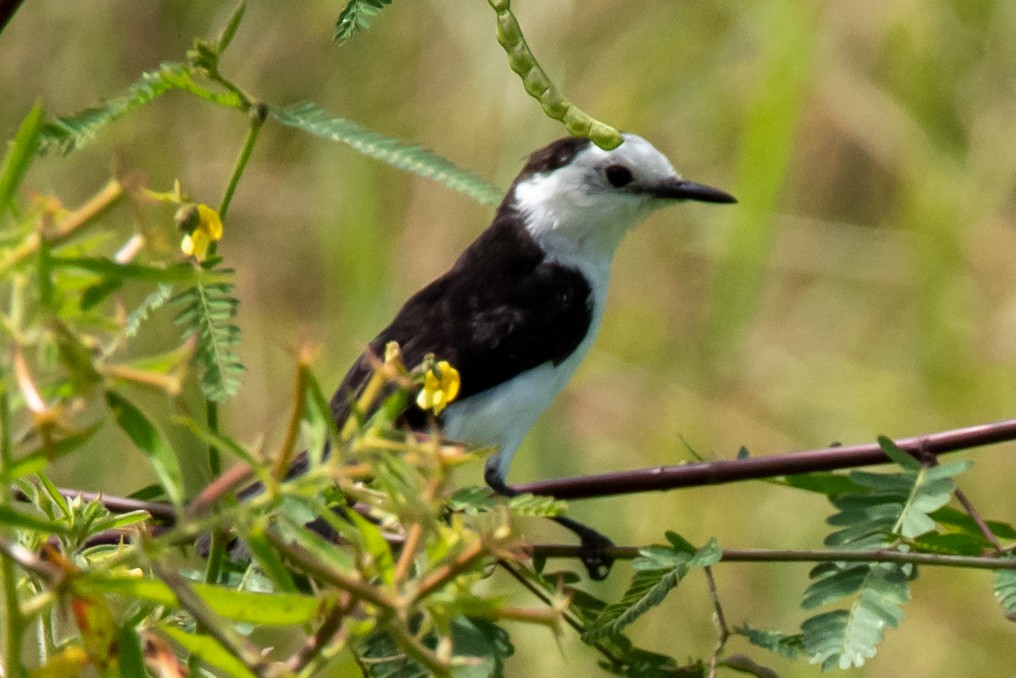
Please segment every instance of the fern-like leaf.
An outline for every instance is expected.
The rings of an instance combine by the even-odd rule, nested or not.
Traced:
[[[156,70],[143,73],[139,79],[128,87],[124,94],[104,101],[100,106],[87,108],[70,116],[60,117],[44,125],[40,139],[39,154],[56,151],[66,155],[90,142],[102,128],[150,102],[171,90],[178,89],[187,91],[219,104],[235,108],[242,108],[243,104],[234,92],[213,92],[195,82],[189,67],[185,64],[176,62],[162,63]]]
[[[930,514],[948,503],[955,488],[953,477],[971,467],[971,461],[957,462],[934,467],[923,467],[886,439],[881,439],[883,448],[889,450],[905,467],[900,473],[875,473],[856,471],[850,473],[849,479],[862,490],[837,496],[830,500],[841,511],[830,518],[828,523],[842,528],[829,535],[825,541],[826,545],[859,549],[878,548],[891,545],[901,539],[914,539],[933,530],[936,524]]]
[[[164,305],[172,296],[172,286],[167,284],[160,284],[156,289],[148,295],[142,303],[127,316],[124,324],[123,333],[128,338],[136,336],[142,324],[150,317],[153,312]]]
[[[200,386],[206,397],[214,401],[223,401],[235,395],[239,388],[239,374],[245,369],[235,351],[240,339],[240,332],[234,321],[239,303],[231,294],[234,285],[227,282],[199,283],[178,294],[169,301],[180,308],[175,321],[182,329],[184,339],[196,338],[195,360],[201,367]],[[220,259],[210,259],[201,266],[206,270],[215,270],[216,274],[226,276],[232,274],[232,269],[213,269]]]
[[[734,633],[746,637],[751,644],[768,650],[789,659],[795,659],[804,648],[801,634],[789,635],[778,631],[758,629],[745,625],[736,629]]]
[[[823,563],[811,571],[812,583],[806,591],[802,606],[806,609],[827,605],[844,598],[852,598],[849,608],[824,612],[802,623],[804,645],[813,662],[821,664],[823,668],[860,666],[875,653],[885,628],[898,626],[903,617],[902,604],[909,599],[908,579],[914,571],[912,566],[889,563]],[[859,489],[830,498],[839,511],[827,521],[840,528],[826,538],[826,545],[858,549],[897,548],[924,535],[934,534],[936,523],[930,514],[947,504],[955,487],[954,476],[970,467],[968,461],[927,468],[885,438],[879,440],[887,455],[899,464],[901,472],[891,473],[852,472],[849,478]]]
[[[459,168],[450,161],[419,145],[380,135],[346,119],[333,117],[311,102],[304,102],[279,110],[273,110],[271,115],[282,124],[300,129],[312,135],[345,144],[361,154],[381,161],[400,169],[437,182],[467,195],[484,204],[496,204],[500,201],[502,192],[470,171]]]
[[[342,45],[351,39],[355,34],[368,30],[373,22],[374,18],[380,13],[383,8],[391,4],[392,0],[350,0],[340,14],[336,24],[336,31],[333,39],[338,45]]]
[[[627,590],[620,601],[605,608],[590,629],[582,635],[583,641],[588,643],[607,636],[617,636],[627,626],[643,615],[650,609],[660,604],[692,568],[711,565],[719,560],[722,553],[715,539],[697,551],[690,552],[682,547],[650,547],[641,551],[641,557],[632,562],[636,572]]]
[[[910,598],[904,569],[897,564],[877,563],[851,568],[849,580],[855,582],[857,595],[849,610],[835,610],[812,617],[802,624],[802,642],[813,663],[821,664],[822,669],[859,667],[875,655],[885,627],[897,628],[903,617],[902,604]],[[808,589],[817,596],[815,589],[823,587],[826,581],[835,582],[833,589],[840,590],[845,582],[838,571],[828,570],[825,578],[814,583]]]
[[[1016,621],[1016,570],[1010,569],[1000,569],[995,572],[994,592],[1007,618],[1012,621]]]

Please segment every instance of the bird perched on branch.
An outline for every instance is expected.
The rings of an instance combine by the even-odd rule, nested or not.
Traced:
[[[497,450],[486,463],[485,480],[498,494],[514,495],[506,479],[512,458],[533,424],[567,382],[589,350],[602,322],[613,255],[625,234],[650,213],[662,207],[687,200],[729,204],[736,200],[724,191],[683,179],[663,154],[638,135],[624,133],[621,145],[607,152],[584,138],[563,138],[533,153],[502,201],[490,226],[464,251],[448,271],[411,297],[348,372],[332,400],[333,415],[340,425],[349,417],[350,409],[389,341],[399,342],[406,365],[418,365],[428,353],[446,361],[459,372],[462,386],[455,399],[435,418],[445,438]],[[556,520],[575,532],[582,540],[585,564],[592,578],[604,578],[611,562],[601,550],[612,542],[593,530],[561,516]],[[411,401],[404,417],[409,426],[429,431],[428,414]]]

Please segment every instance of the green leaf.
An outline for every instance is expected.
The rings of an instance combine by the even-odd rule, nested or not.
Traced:
[[[605,608],[591,627],[582,636],[583,641],[589,643],[608,636],[617,636],[627,626],[654,607],[660,604],[670,591],[674,589],[692,567],[707,566],[718,561],[722,554],[716,541],[711,539],[707,545],[691,554],[681,548],[654,547],[641,550],[642,556],[634,561],[633,566],[636,571],[628,588],[620,601]],[[669,567],[659,567],[664,563]]]
[[[342,11],[336,23],[336,30],[333,40],[340,46],[352,38],[355,34],[368,30],[374,19],[383,8],[391,4],[392,0],[350,0]]]
[[[473,486],[459,488],[453,492],[448,501],[448,505],[450,510],[471,515],[487,512],[502,503],[503,499],[496,495],[491,488],[484,486]]]
[[[31,530],[45,534],[67,535],[69,531],[67,527],[58,522],[49,520],[44,517],[19,511],[6,505],[0,505],[0,524],[22,529]]]
[[[745,625],[734,630],[734,633],[744,636],[754,645],[770,651],[789,659],[795,659],[799,653],[804,650],[802,634],[789,635],[778,631],[756,629]]]
[[[313,463],[320,463],[329,442],[338,438],[338,431],[329,401],[312,371],[308,368],[305,375],[305,384],[306,388],[304,394],[306,427],[303,432],[308,448],[308,453]]]
[[[911,542],[911,546],[918,552],[954,555],[981,556],[985,551],[993,548],[993,544],[981,535],[961,533],[950,533],[942,534],[935,532],[930,532],[919,537]]]
[[[9,208],[17,189],[20,185],[27,171],[38,148],[40,135],[42,129],[43,111],[41,102],[37,102],[22,121],[3,158],[3,163],[0,167],[0,219],[4,216]]]
[[[975,535],[981,535],[981,530],[976,521],[968,513],[953,507],[945,506],[929,514],[935,521],[952,529]],[[987,520],[986,523],[993,534],[1000,539],[1007,540],[1016,540],[1016,527],[1004,522],[995,520]]]
[[[327,593],[320,593],[314,596],[290,592],[259,593],[232,589],[193,581],[190,587],[214,613],[232,621],[267,626],[286,626],[306,623],[314,620],[324,608],[334,602],[334,596]],[[178,606],[177,596],[169,586],[159,579],[111,575],[94,571],[75,580],[75,591],[82,594],[95,596],[111,594],[171,607]]]
[[[884,452],[897,464],[907,471],[916,472],[922,468],[922,464],[913,456],[899,447],[889,438],[885,436],[878,436],[877,441]]]
[[[137,631],[132,625],[125,624],[117,628],[117,653],[119,668],[119,677],[124,678],[145,678],[148,674],[145,667],[144,658],[140,638]]]
[[[111,280],[132,280],[156,283],[176,283],[185,282],[190,283],[199,282],[211,284],[226,280],[225,273],[196,269],[188,263],[181,263],[168,266],[156,266],[133,263],[119,263],[110,259],[98,257],[61,257],[53,256],[50,263],[55,268],[70,268],[87,271]]]
[[[357,529],[349,534],[351,540],[355,541],[362,551],[370,557],[370,562],[375,573],[385,584],[392,584],[394,580],[394,558],[390,545],[378,527],[355,511],[347,511],[345,515]]]
[[[118,424],[127,434],[138,448],[148,459],[159,481],[170,500],[178,510],[182,509],[184,498],[184,488],[182,475],[178,460],[168,441],[158,429],[148,420],[142,412],[123,397],[112,391],[107,391],[106,400]]]
[[[82,339],[73,332],[62,322],[55,317],[50,326],[56,341],[58,351],[62,364],[66,368],[72,383],[79,392],[86,392],[103,380],[94,365],[95,356],[91,350],[83,343]]]
[[[313,530],[287,519],[278,520],[277,531],[285,541],[294,543],[311,555],[314,559],[330,569],[346,573],[355,571],[355,564],[350,554],[336,544],[328,540]]]
[[[849,610],[835,610],[811,617],[802,624],[802,642],[813,663],[821,664],[823,671],[836,666],[842,669],[862,666],[866,660],[874,656],[885,627],[897,628],[903,617],[902,604],[910,599],[905,567],[893,563],[829,564],[814,568],[812,575],[816,579],[808,589],[803,607],[814,607],[845,596],[855,597]]]
[[[504,676],[504,660],[515,652],[509,636],[502,628],[487,620],[456,615],[449,624],[453,659],[457,660],[452,670],[453,678],[499,678]],[[432,674],[408,657],[388,633],[379,629],[366,638],[357,650],[361,665],[366,675],[372,678],[426,678]],[[438,634],[431,632],[423,637],[424,646],[434,649],[441,638]]]
[[[514,515],[532,517],[552,517],[562,515],[567,511],[567,502],[563,500],[557,500],[550,496],[525,493],[511,497],[508,501],[508,507]]]
[[[994,593],[1006,616],[1011,621],[1016,621],[1016,570],[1012,569],[1000,569],[995,572],[994,587]]]
[[[124,336],[131,338],[137,335],[141,325],[150,317],[153,312],[165,304],[172,296],[172,286],[168,284],[161,284],[147,296],[143,302],[128,315],[125,321],[123,330]]]
[[[289,571],[285,566],[275,549],[270,544],[264,535],[264,525],[259,525],[244,536],[244,540],[250,550],[254,560],[264,573],[276,586],[279,590],[287,592],[296,592],[297,588]]]
[[[636,572],[620,602],[608,606],[596,621],[594,626],[581,635],[584,642],[591,643],[602,637],[618,635],[626,627],[652,608],[660,604],[669,592],[675,588],[687,571],[687,567],[678,567],[667,570],[640,570]]]
[[[0,482],[9,483],[19,478],[42,471],[49,463],[76,450],[86,443],[103,424],[101,420],[82,431],[51,442],[47,445],[36,449],[16,460],[0,476]]]
[[[262,471],[263,463],[241,444],[233,438],[222,433],[211,429],[206,424],[184,416],[176,416],[172,421],[189,429],[194,436],[207,445],[232,454],[241,461],[247,464],[256,472]]]
[[[97,283],[88,287],[82,292],[79,303],[79,307],[83,311],[91,310],[97,306],[115,292],[121,289],[123,285],[122,280],[108,279],[104,279]]]
[[[90,531],[94,533],[109,530],[120,530],[138,524],[146,522],[152,517],[147,511],[143,510],[137,510],[119,514],[111,514],[104,518],[100,518],[90,525]]]
[[[207,284],[199,282],[174,296],[169,302],[180,308],[174,322],[181,327],[184,341],[194,337],[196,341],[194,359],[201,368],[200,385],[203,393],[209,400],[220,402],[232,397],[238,392],[240,386],[239,375],[245,368],[236,352],[240,339],[240,330],[234,321],[240,303],[232,296],[233,284],[225,282]],[[201,265],[202,270],[223,277],[229,276],[234,272],[230,269],[214,269],[219,260],[210,259]]]
[[[245,14],[246,6],[243,1],[238,4],[226,25],[215,40],[215,50],[220,55],[228,46],[231,42]]]
[[[182,630],[165,624],[158,629],[188,652],[195,655],[211,667],[232,678],[256,678],[256,674],[249,670],[244,663],[239,660],[211,636],[193,633],[188,633]]]
[[[179,89],[190,92],[215,103],[233,108],[242,109],[244,104],[236,93],[230,92],[214,93],[199,85],[193,78],[188,66],[181,63],[163,63],[158,69],[145,73],[120,96],[107,100],[97,107],[88,108],[70,116],[61,117],[44,125],[38,150],[42,154],[56,151],[66,155],[93,140],[102,128],[150,102],[170,90]]]
[[[687,540],[681,535],[673,531],[669,530],[665,532],[665,537],[672,546],[674,550],[686,553],[690,556],[695,553],[697,549]]]
[[[373,132],[349,120],[333,117],[310,101],[293,105],[278,111],[273,109],[272,115],[282,124],[300,129],[312,135],[341,143],[366,156],[386,163],[397,168],[437,182],[471,197],[481,203],[494,205],[500,203],[502,192],[471,172],[457,167],[448,160],[416,144],[411,144]]]
[[[860,491],[860,487],[844,474],[827,472],[814,472],[787,476],[781,481],[775,481],[797,489],[823,494],[829,497],[835,497],[843,494]]]

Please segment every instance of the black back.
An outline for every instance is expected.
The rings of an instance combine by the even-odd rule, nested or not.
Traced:
[[[439,360],[448,360],[461,374],[460,400],[484,391],[547,362],[559,364],[575,350],[586,335],[592,319],[591,291],[587,279],[576,270],[546,259],[543,251],[523,226],[523,216],[512,204],[513,189],[499,208],[492,225],[461,255],[450,270],[411,297],[392,321],[373,341],[347,374],[332,400],[333,417],[340,426],[349,415],[350,407],[372,372],[370,356],[382,357],[387,342],[398,341],[406,366],[412,369],[430,352]],[[566,163],[575,153],[571,139],[559,141],[534,155],[529,165],[539,160],[537,155],[561,144],[549,157],[550,164],[567,155]],[[422,427],[427,419],[411,402],[404,418],[413,429]],[[547,166],[530,171],[547,171]]]

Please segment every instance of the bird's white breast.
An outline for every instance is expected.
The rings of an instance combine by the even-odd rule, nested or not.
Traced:
[[[450,405],[443,415],[443,434],[449,439],[468,443],[478,447],[494,446],[498,448],[496,462],[502,479],[506,476],[512,458],[528,432],[571,377],[588,352],[600,328],[606,297],[610,260],[595,264],[587,260],[579,262],[565,260],[560,263],[578,268],[590,282],[592,311],[590,324],[586,335],[574,352],[557,365],[549,361],[499,385]]]

